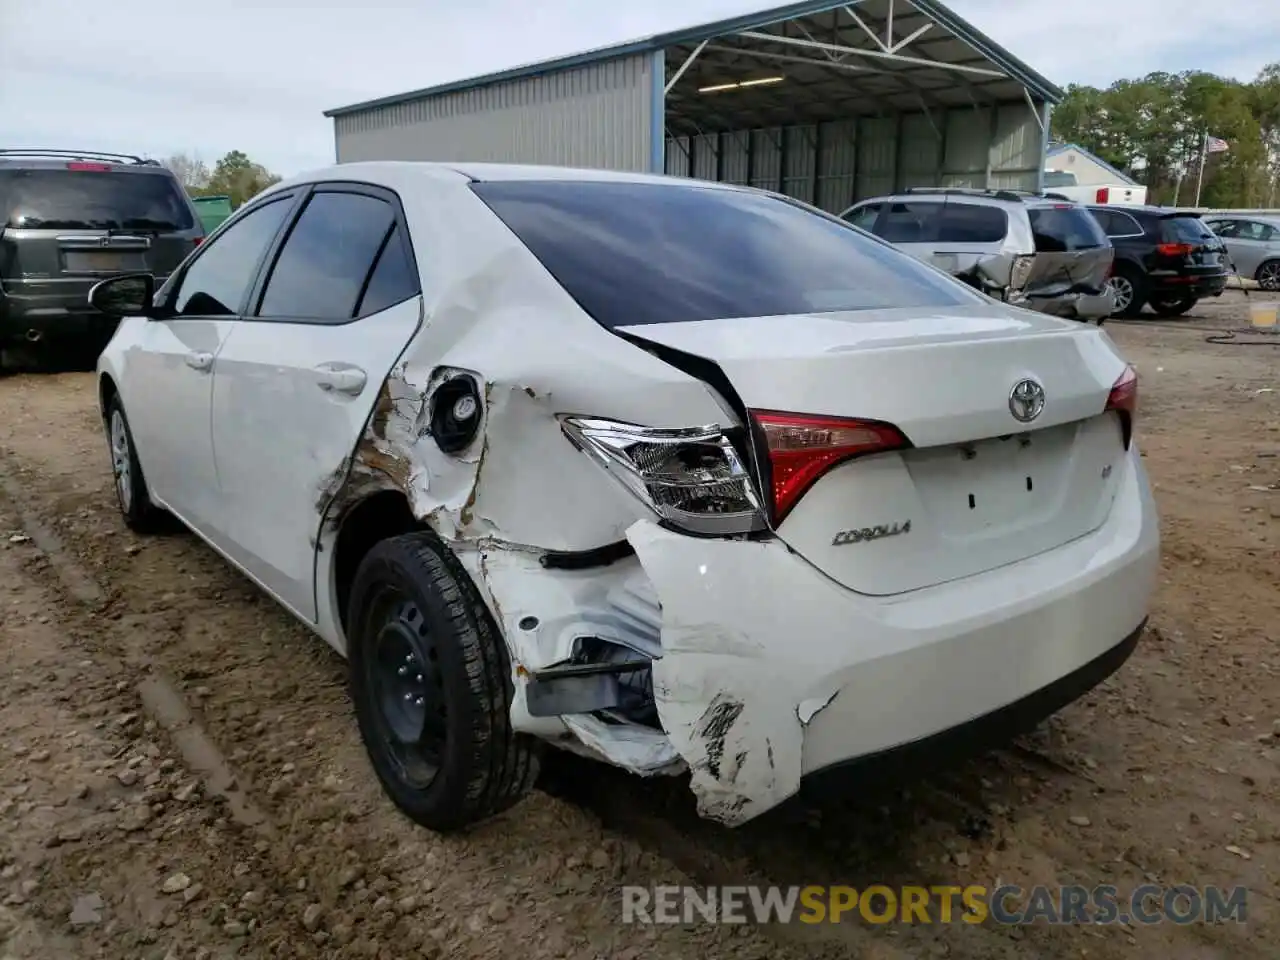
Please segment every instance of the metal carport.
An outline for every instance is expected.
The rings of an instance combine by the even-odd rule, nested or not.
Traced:
[[[496,160],[658,171],[769,188],[838,212],[859,198],[922,184],[1039,189],[1042,183],[1051,105],[1061,100],[1061,90],[935,0],[812,0],[485,76],[332,110],[338,161],[366,159]]]

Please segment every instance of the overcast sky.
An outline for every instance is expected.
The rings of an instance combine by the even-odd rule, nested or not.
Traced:
[[[333,162],[333,133],[325,109],[764,8],[781,0],[645,0],[635,3],[586,0],[293,0],[0,0],[0,145],[68,146],[144,153],[161,158],[180,151],[211,161],[235,148],[285,175]],[[1054,82],[1101,84],[1155,70],[1201,69],[1250,80],[1268,60],[1280,59],[1280,0],[951,0],[949,6]]]

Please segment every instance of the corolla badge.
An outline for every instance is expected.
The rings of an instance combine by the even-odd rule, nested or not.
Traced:
[[[832,540],[832,546],[838,546],[856,544],[907,534],[911,531],[911,520],[889,524],[882,524],[865,528],[852,529],[838,532]]]
[[[1010,391],[1008,402],[1009,409],[1014,418],[1020,422],[1027,423],[1032,421],[1038,417],[1044,408],[1046,399],[1043,387],[1033,379],[1022,379],[1017,382]]]

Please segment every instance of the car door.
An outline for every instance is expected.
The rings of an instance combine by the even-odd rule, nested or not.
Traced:
[[[395,194],[372,186],[319,183],[304,201],[252,296],[252,307],[227,337],[217,358],[213,387],[212,442],[220,490],[229,511],[227,527],[219,533],[218,546],[300,617],[315,623],[315,546],[322,517],[345,474],[347,464],[370,416],[387,375],[419,325],[421,308],[418,274],[403,213]]]
[[[1245,268],[1240,262],[1242,254],[1247,258],[1248,251],[1240,235],[1241,228],[1245,222],[1229,219],[1217,219],[1205,222],[1212,232],[1221,240],[1226,251],[1229,268],[1234,272],[1245,273]]]
[[[288,216],[296,198],[293,193],[281,193],[249,208],[181,268],[156,296],[156,318],[145,325],[136,344],[125,355],[127,374],[121,385],[138,456],[156,500],[206,537],[219,523],[220,507],[210,430],[211,376],[215,359],[244,306],[266,253]]]
[[[1256,275],[1258,268],[1271,252],[1270,247],[1273,231],[1269,225],[1259,221],[1248,220],[1239,222],[1235,237],[1227,243],[1232,245],[1230,251],[1239,274],[1244,277],[1252,278]]]

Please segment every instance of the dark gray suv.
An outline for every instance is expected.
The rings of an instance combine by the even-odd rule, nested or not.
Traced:
[[[80,151],[0,149],[0,370],[17,355],[36,353],[86,360],[95,357],[113,334],[115,321],[89,308],[86,295],[97,281],[117,273],[146,272],[163,279],[203,240],[205,234],[193,205],[175,176],[156,162],[131,156]]]

